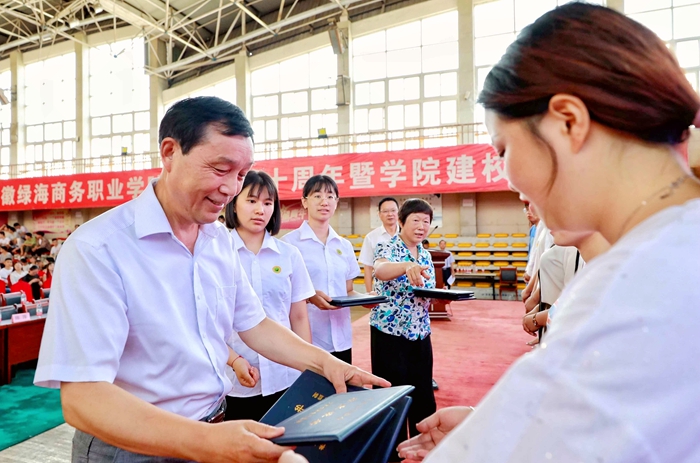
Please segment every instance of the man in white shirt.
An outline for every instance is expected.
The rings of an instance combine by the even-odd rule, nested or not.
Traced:
[[[9,258],[4,259],[3,263],[4,267],[0,269],[0,280],[4,281],[7,285],[7,280],[9,275],[13,272],[12,259],[11,257]]]
[[[367,293],[373,291],[373,273],[374,253],[378,243],[388,241],[398,233],[398,212],[399,208],[398,201],[392,197],[385,197],[379,202],[378,209],[378,215],[383,225],[373,230],[365,236],[358,260],[364,266],[364,280]]]
[[[10,242],[10,240],[7,236],[4,231],[0,231],[0,246],[9,246]]]
[[[452,274],[452,266],[455,261],[454,257],[452,253],[446,249],[446,240],[439,240],[439,246],[440,250],[444,252],[449,252],[449,256],[448,256],[442,269],[443,279],[444,284],[450,289],[453,281],[455,280],[451,280]]]
[[[250,421],[232,421],[210,426],[224,418],[225,396],[232,388],[225,369],[230,352],[225,342],[235,330],[250,348],[272,360],[299,370],[310,369],[326,376],[341,393],[347,380],[353,384],[368,383],[385,386],[389,383],[340,361],[296,336],[289,330],[267,318],[239,263],[229,232],[216,220],[223,207],[239,192],[244,178],[253,163],[252,127],[239,108],[214,96],[185,99],[171,107],[163,118],[159,132],[162,173],[138,198],[111,210],[77,229],[63,246],[52,285],[51,310],[44,332],[34,384],[46,387],[60,387],[64,418],[77,429],[73,444],[73,461],[109,462],[276,461],[285,449],[266,440],[281,435],[284,430]]]
[[[60,250],[62,245],[60,241],[56,238],[52,239],[52,244],[49,255],[52,257],[56,258]]]

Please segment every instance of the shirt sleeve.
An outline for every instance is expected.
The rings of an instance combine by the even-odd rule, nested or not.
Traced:
[[[362,245],[358,261],[364,265],[368,265],[372,267],[374,258],[374,247],[372,246],[370,234],[368,234],[365,238]]]
[[[343,246],[346,250],[345,252],[347,263],[347,267],[346,280],[350,280],[353,279],[361,274],[361,271],[357,260],[355,256],[354,250],[352,245],[348,240],[343,240]]]
[[[62,251],[63,258],[57,262],[53,280],[49,310],[41,345],[37,369],[34,382],[38,386],[58,388],[61,382],[83,382],[104,381],[112,383],[116,376],[129,331],[126,302],[121,277],[105,247],[95,247],[85,242],[75,239],[66,241]]]
[[[393,254],[392,249],[392,240],[386,242],[378,243],[375,249],[374,256],[374,261],[381,259],[386,259],[392,261]]]
[[[561,294],[564,284],[564,264],[563,259],[564,249],[560,247],[556,246],[544,252],[541,258],[539,271],[540,279],[541,301],[550,304],[554,304]]]
[[[233,263],[235,271],[235,278],[236,290],[233,329],[238,332],[252,329],[264,320],[266,316],[261,303],[254,291],[242,266],[238,253],[234,251]]]
[[[297,248],[290,246],[291,254],[291,259],[293,271],[291,275],[291,283],[292,287],[291,298],[291,303],[302,301],[314,295],[315,295],[315,290],[301,254]]]

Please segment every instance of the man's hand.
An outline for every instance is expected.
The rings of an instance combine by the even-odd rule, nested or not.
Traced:
[[[531,276],[527,273],[526,272],[523,276],[524,281],[526,284],[530,282]]]
[[[309,302],[317,307],[321,310],[336,310],[340,308],[328,303],[333,299],[322,291],[317,290],[315,295],[308,299]]]
[[[297,454],[290,450],[284,452],[277,463],[308,463],[308,460],[301,455]]]
[[[523,328],[525,332],[532,336],[536,336],[537,334],[538,328],[534,326],[533,316],[534,318],[538,312],[538,308],[536,307],[528,312],[523,318],[522,321]]]
[[[387,381],[346,363],[328,354],[322,366],[322,370],[321,374],[333,384],[337,393],[342,393],[347,392],[347,388],[346,383],[356,386],[373,385],[384,387],[389,387],[392,385]]]
[[[421,434],[399,444],[397,450],[401,458],[420,461],[424,459],[433,448],[438,445],[440,441],[472,412],[473,408],[469,407],[449,407],[438,411],[418,424],[417,427]]]
[[[212,449],[212,454],[202,461],[209,463],[278,463],[279,461],[295,463],[300,460],[280,460],[281,456],[290,448],[276,445],[268,440],[280,436],[284,433],[284,428],[273,427],[249,420],[241,420],[209,425],[210,430],[207,434],[208,448]]]
[[[425,280],[430,279],[430,276],[426,270],[430,267],[409,262],[406,268],[405,273],[407,277],[409,282],[412,286],[423,287],[425,284]]]

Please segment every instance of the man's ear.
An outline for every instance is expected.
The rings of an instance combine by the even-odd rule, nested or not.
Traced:
[[[579,98],[575,96],[567,94],[557,94],[550,99],[549,106],[549,115],[560,121],[561,125],[562,135],[568,136],[570,140],[572,153],[576,153],[581,149],[587,138],[590,131],[591,125],[590,115],[584,102]]]
[[[160,145],[160,154],[163,166],[166,171],[170,172],[172,168],[173,157],[181,152],[181,148],[179,144],[175,139],[170,137],[165,137],[162,141]]]

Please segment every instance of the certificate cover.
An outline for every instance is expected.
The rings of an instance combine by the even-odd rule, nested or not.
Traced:
[[[331,382],[324,377],[309,370],[305,370],[300,376],[268,411],[259,422],[274,426],[286,419],[299,413],[314,404],[336,393],[334,387]],[[356,386],[348,386],[348,391],[361,391],[366,389]]]
[[[419,297],[437,299],[442,300],[459,301],[475,299],[473,291],[466,291],[442,289],[430,289],[418,287],[413,287],[412,289],[415,295]]]
[[[398,400],[411,392],[414,386],[397,386],[388,388],[365,390],[333,395],[295,415],[277,424],[277,426],[285,427],[285,434],[271,440],[275,443],[282,445],[287,445],[317,443],[326,443],[335,441],[342,442],[382,411],[388,408]]]
[[[384,303],[388,302],[389,300],[386,296],[380,295],[362,295],[358,296],[349,296],[335,297],[328,303],[334,306],[341,307],[346,307],[366,305],[372,305]]]
[[[391,408],[395,412],[388,423],[382,428],[375,440],[376,444],[372,445],[372,451],[365,454],[362,463],[386,463],[398,445],[397,441],[400,429],[406,426],[406,417],[412,401],[412,397],[406,396],[398,400]],[[355,439],[353,434],[350,439]]]
[[[387,428],[394,420],[397,414],[393,407],[382,410],[379,414],[342,442],[334,442],[312,445],[301,445],[296,447],[295,452],[304,456],[310,463],[367,463],[374,460],[378,456],[376,452],[377,448],[383,448],[385,443],[381,439]],[[387,459],[375,461],[377,462],[386,463]]]

